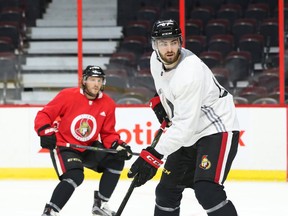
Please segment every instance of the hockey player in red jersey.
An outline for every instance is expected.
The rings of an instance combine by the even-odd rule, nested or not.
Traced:
[[[160,138],[155,149],[149,147],[143,150],[138,158],[131,167],[128,176],[133,178],[137,173],[137,186],[141,185],[153,177],[161,164],[161,160],[165,155],[167,158],[161,178],[156,190],[156,202],[154,216],[179,216],[182,194],[185,188],[193,188],[198,201],[206,211],[208,216],[236,216],[237,212],[232,202],[228,200],[223,186],[237,151],[239,138],[239,127],[232,95],[222,86],[218,82],[209,68],[192,52],[182,47],[182,41],[181,30],[175,20],[160,20],[155,23],[152,30],[152,45],[154,50],[150,59],[150,66],[158,96],[151,100],[152,107],[160,122],[168,120],[170,126]]]
[[[113,192],[118,182],[125,160],[129,160],[132,156],[132,152],[129,146],[120,139],[120,135],[115,130],[115,110],[116,106],[114,101],[107,95],[103,91],[106,81],[105,74],[101,68],[97,66],[88,66],[83,72],[82,80],[80,88],[68,88],[61,91],[41,110],[37,114],[35,120],[35,130],[40,137],[40,143],[43,148],[49,149],[53,165],[60,181],[54,190],[50,200],[46,205],[42,216],[56,216],[70,198],[77,187],[83,182],[84,178],[83,168],[85,167],[102,174],[99,185],[99,191],[94,191],[94,203],[92,209],[92,215],[97,215],[111,216],[115,214],[109,207],[107,203]],[[110,149],[115,149],[119,152],[114,154],[103,152],[90,151],[80,148],[69,148],[60,146],[61,143],[69,143],[87,146],[95,146]],[[54,128],[53,123],[56,118],[61,118],[57,128]],[[99,137],[101,142],[98,141]]]

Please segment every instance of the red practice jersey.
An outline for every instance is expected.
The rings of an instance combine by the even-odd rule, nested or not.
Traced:
[[[101,139],[100,140],[106,148],[110,148],[113,142],[120,139],[119,135],[115,130],[115,123],[116,125],[115,114],[116,104],[110,97],[102,92],[100,92],[99,97],[94,100],[87,99],[81,88],[68,88],[59,92],[56,97],[52,100],[41,110],[37,114],[35,120],[35,131],[37,132],[43,126],[48,124],[52,126],[54,121],[55,120],[60,117],[61,121],[58,125],[58,131],[56,132],[57,142],[69,143],[88,146],[92,144],[93,141]],[[80,151],[84,151],[84,149],[77,149]]]

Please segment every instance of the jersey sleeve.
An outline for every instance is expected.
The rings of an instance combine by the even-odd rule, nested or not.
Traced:
[[[56,120],[60,115],[61,111],[63,107],[62,105],[65,100],[67,98],[63,92],[59,92],[57,96],[53,99],[39,111],[38,112],[35,118],[34,123],[34,128],[37,133],[39,129],[40,128],[47,124],[52,125],[55,119]]]

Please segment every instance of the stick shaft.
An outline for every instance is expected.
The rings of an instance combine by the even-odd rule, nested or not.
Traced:
[[[74,148],[79,148],[89,150],[96,151],[100,151],[108,153],[112,153],[115,154],[119,152],[115,149],[108,149],[102,148],[91,146],[87,146],[75,144],[67,143],[57,143],[57,146],[67,147]],[[134,153],[131,155],[135,155],[137,156],[140,154],[138,153]]]
[[[121,204],[118,209],[115,215],[116,216],[121,216],[122,213],[132,193],[135,187],[136,181],[137,183],[138,175],[136,175],[133,180],[129,187],[129,188],[124,198],[121,203]]]
[[[135,187],[136,183],[138,180],[138,175],[136,175],[133,180],[129,187],[129,188],[124,198],[123,198],[122,202],[115,215],[116,216],[120,216],[122,213],[133,191]],[[153,147],[154,148],[157,144],[161,135],[162,135],[163,131],[166,126],[166,121],[162,121],[164,122],[162,123],[160,129],[158,129],[157,133],[151,145],[151,147]]]

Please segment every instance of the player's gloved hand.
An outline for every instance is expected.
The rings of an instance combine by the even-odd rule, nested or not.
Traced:
[[[126,143],[121,140],[118,140],[113,142],[111,148],[114,149],[115,149],[119,152],[117,153],[116,153],[115,157],[119,160],[130,160],[132,157],[132,152],[130,146],[126,144]]]
[[[56,147],[56,140],[55,129],[49,125],[47,125],[49,124],[45,125],[38,130],[38,134],[40,137],[40,144],[42,148],[44,148],[52,150]]]
[[[156,115],[157,118],[161,125],[164,120],[165,120],[167,124],[166,123],[166,127],[168,127],[172,124],[171,123],[165,110],[160,100],[160,98],[156,93],[155,97],[152,98],[149,102],[150,107],[151,107]]]
[[[128,173],[128,178],[132,178],[136,176],[137,180],[135,186],[138,187],[146,183],[146,182],[154,177],[158,169],[163,163],[164,162],[160,160],[163,158],[163,155],[159,154],[155,149],[149,146],[141,151],[140,155],[132,165]]]

